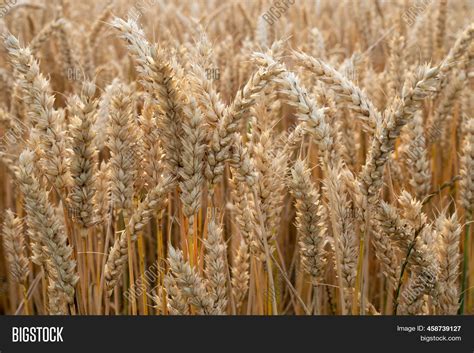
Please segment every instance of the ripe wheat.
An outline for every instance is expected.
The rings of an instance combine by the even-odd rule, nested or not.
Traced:
[[[136,11],[132,1],[99,2],[41,1],[42,6],[12,8],[0,21],[3,33],[0,66],[0,217],[3,225],[0,273],[5,275],[9,293],[0,302],[0,312],[7,314],[136,315],[293,315],[474,314],[474,244],[472,236],[474,205],[474,6],[470,0],[432,2],[412,13],[413,1],[295,1],[278,19],[267,16],[273,1],[170,0],[150,3],[146,12]]]

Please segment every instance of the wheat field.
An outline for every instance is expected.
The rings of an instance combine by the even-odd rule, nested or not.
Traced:
[[[11,315],[440,315],[474,314],[474,243],[472,239],[474,200],[474,3],[470,0],[313,0],[200,0],[34,1],[8,0],[0,8],[0,212],[2,243],[0,254],[0,313]]]

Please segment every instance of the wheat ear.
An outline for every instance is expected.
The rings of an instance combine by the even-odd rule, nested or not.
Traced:
[[[320,204],[318,192],[310,179],[310,172],[305,165],[303,161],[297,161],[291,171],[292,178],[290,184],[291,191],[296,201],[296,209],[297,213],[296,220],[296,226],[298,230],[301,260],[304,269],[312,278],[315,284],[322,282],[327,261],[326,256],[325,246],[328,240],[327,238],[326,217],[324,207]]]
[[[373,103],[367,97],[363,91],[340,73],[328,64],[320,60],[301,52],[294,52],[297,63],[314,74],[320,80],[325,83],[336,92],[337,96],[336,103],[340,103],[355,111],[362,119],[367,128],[371,130],[375,129],[379,125],[382,120],[382,115],[375,107]]]
[[[112,199],[117,212],[123,212],[127,216],[131,212],[134,189],[134,183],[139,156],[136,149],[136,131],[133,125],[133,103],[130,90],[127,86],[119,85],[116,91],[116,95],[112,98],[110,110],[110,120],[108,125],[109,137],[107,144],[110,150],[111,156],[109,163],[111,172],[110,176],[110,180]]]
[[[205,242],[206,251],[205,260],[205,272],[208,285],[208,291],[212,298],[216,312],[222,314],[226,311],[227,301],[227,248],[223,238],[221,226],[213,219],[210,219],[208,226],[208,236]]]
[[[91,227],[96,221],[94,206],[93,202],[96,189],[95,183],[97,170],[97,151],[94,144],[95,135],[92,129],[96,116],[96,111],[97,103],[94,97],[96,86],[91,82],[84,82],[82,95],[79,101],[71,107],[71,112],[73,116],[70,128],[72,148],[72,155],[70,159],[70,170],[73,182],[69,196],[69,205],[73,215],[73,219],[77,222],[84,228]]]
[[[33,55],[37,54],[45,42],[63,26],[65,23],[64,19],[56,19],[47,24],[30,42],[29,46]]]
[[[180,184],[181,194],[181,200],[183,204],[183,211],[189,222],[189,232],[192,233],[194,225],[194,216],[198,211],[201,205],[202,189],[204,178],[204,156],[206,147],[205,143],[206,131],[203,124],[204,120],[196,102],[191,99],[188,107],[183,110],[186,118],[183,124],[183,131],[182,144],[183,148],[182,163],[182,167],[180,171],[181,180]]]
[[[231,149],[235,139],[235,134],[238,130],[241,120],[254,104],[256,99],[262,92],[266,85],[275,77],[282,73],[281,68],[277,65],[269,65],[266,67],[260,67],[258,71],[251,76],[243,88],[238,91],[231,105],[227,108],[213,133],[210,143],[205,174],[211,185],[214,185],[221,177],[223,173],[226,161],[231,158]]]
[[[60,124],[60,114],[53,108],[54,102],[54,98],[51,94],[51,89],[49,83],[40,72],[38,63],[33,56],[30,49],[21,47],[17,39],[11,35],[7,35],[5,41],[5,45],[15,68],[25,103],[28,108],[28,114],[35,129],[33,133],[37,132],[39,136],[39,143],[41,150],[42,166],[46,175],[56,188],[60,192],[67,194],[67,189],[71,182],[69,172],[66,161],[66,143],[64,133],[61,129]]]
[[[182,252],[179,250],[175,250],[172,246],[169,249],[169,263],[171,272],[175,279],[177,288],[181,290],[181,292],[188,302],[194,306],[200,315],[212,315],[217,314],[213,301],[206,289],[205,283],[193,267],[191,267],[189,263],[184,261]]]
[[[183,112],[184,95],[180,88],[180,83],[174,69],[171,64],[167,59],[163,49],[152,45],[147,41],[143,32],[138,26],[136,22],[130,19],[126,22],[117,18],[113,22],[113,26],[121,32],[121,36],[127,41],[129,50],[134,56],[137,63],[137,69],[142,79],[143,84],[152,97],[160,102],[158,107],[160,114],[160,126],[162,130],[163,147],[165,151],[165,159],[170,172],[176,175],[181,165],[181,160],[182,142],[181,144]]]
[[[48,193],[42,189],[39,182],[35,176],[33,167],[34,159],[33,151],[26,150],[20,155],[19,162],[19,171],[17,175],[21,190],[25,198],[25,207],[27,211],[27,223],[29,228],[37,234],[37,238],[32,241],[39,241],[41,245],[43,262],[46,264],[49,280],[49,287],[51,307],[50,310],[54,313],[64,313],[64,304],[73,302],[75,290],[75,286],[79,278],[76,272],[76,264],[72,257],[73,250],[67,241],[67,237],[64,231],[64,227],[54,213],[54,209],[48,199]],[[35,259],[38,263],[38,260],[35,253]]]
[[[461,227],[457,220],[457,216],[455,213],[450,217],[446,217],[443,213],[439,218],[437,222],[437,232],[439,252],[440,273],[439,280],[439,310],[438,314],[443,315],[455,315],[459,307],[460,272],[461,258],[459,251],[461,232]]]
[[[4,249],[9,267],[9,272],[14,280],[21,284],[27,283],[26,282],[29,271],[28,265],[29,265],[25,250],[23,228],[22,220],[14,215],[12,211],[8,209],[5,213],[2,236]]]
[[[232,291],[235,301],[237,310],[241,308],[244,300],[247,294],[249,287],[249,283],[250,277],[249,273],[250,265],[250,257],[248,245],[244,239],[242,239],[237,250],[234,257],[234,263],[232,267]]]

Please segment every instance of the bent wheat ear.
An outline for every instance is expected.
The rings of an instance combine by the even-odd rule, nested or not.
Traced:
[[[183,113],[183,104],[186,97],[180,88],[180,83],[175,75],[175,71],[162,49],[157,46],[152,46],[146,39],[143,32],[138,26],[136,22],[130,19],[126,22],[117,18],[113,21],[113,26],[121,32],[123,38],[127,41],[129,50],[134,56],[137,62],[137,69],[141,76],[142,82],[150,94],[159,102],[160,120],[160,125],[162,129],[163,146],[165,151],[165,157],[170,173],[176,176],[181,164],[181,158],[182,146],[181,142]]]
[[[360,182],[361,189],[368,201],[369,205],[374,205],[378,199],[381,186],[383,181],[382,177],[384,168],[387,161],[395,147],[395,141],[399,137],[401,129],[409,120],[410,122],[414,115],[419,109],[424,99],[435,90],[436,85],[439,72],[439,68],[430,68],[427,66],[420,66],[413,75],[408,78],[402,90],[402,98],[394,102],[392,107],[386,111],[384,119],[377,127],[371,143],[366,162],[363,167],[360,177],[361,183]]]
[[[294,74],[290,72],[283,76],[283,79],[279,81],[282,87],[282,92],[286,97],[288,104],[296,107],[298,118],[304,123],[308,131],[317,141],[323,163],[330,167],[333,163],[337,163],[341,157],[340,152],[336,143],[336,131],[328,124],[326,116],[328,109],[324,108],[317,108],[315,101],[311,98],[303,87],[301,87],[297,78]]]
[[[376,128],[382,121],[382,116],[375,107],[373,103],[369,100],[364,92],[336,70],[329,65],[304,53],[298,52],[294,52],[298,64],[313,73],[320,80],[324,82],[337,93],[337,99],[336,103],[342,103],[351,109],[354,109],[362,118],[367,127],[372,130]]]
[[[212,58],[213,51],[209,40],[206,34],[200,26],[200,35],[195,55],[189,58],[192,74],[190,75],[190,79],[193,84],[193,90],[204,114],[207,125],[211,127],[208,133],[208,138],[210,137],[213,130],[221,119],[225,111],[225,106],[221,99],[220,94],[214,86],[212,80],[209,74],[212,70],[207,68],[214,65]]]
[[[455,67],[459,66],[459,62],[461,58],[467,51],[474,39],[474,22],[465,28],[465,29],[458,37],[448,53],[441,63],[440,70],[442,74],[442,78],[440,82],[440,87],[438,91],[441,92],[446,86],[449,82],[451,72]],[[461,67],[463,66],[461,62]]]

